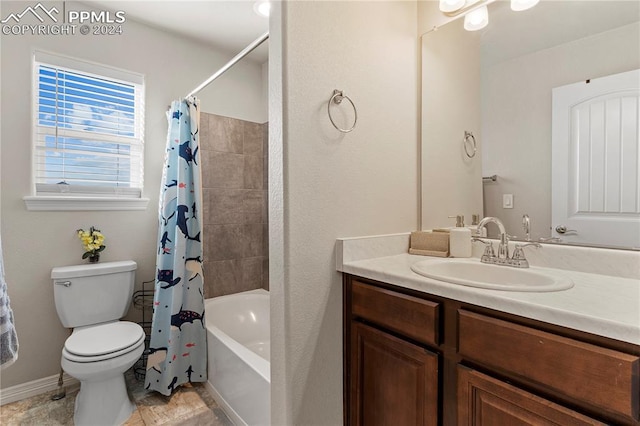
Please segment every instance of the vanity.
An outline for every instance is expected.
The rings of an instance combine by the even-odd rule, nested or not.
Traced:
[[[623,83],[624,96],[638,98],[638,2],[609,1],[605,2],[542,2],[526,13],[512,12],[508,2],[488,2],[489,31],[466,31],[459,19],[429,30],[422,37],[421,198],[419,229],[435,229],[452,226],[447,217],[479,214],[502,219],[500,244],[493,268],[480,263],[484,248],[477,242],[471,259],[445,259],[407,254],[409,234],[339,239],[336,246],[336,268],[343,276],[344,423],[350,425],[583,425],[606,424],[640,425],[640,263],[638,193],[621,189],[617,182],[636,182],[637,168],[622,164],[625,156],[608,155],[606,168],[602,164],[606,144],[629,143],[629,152],[638,153],[638,135],[616,139],[597,135],[622,135],[616,130],[599,131],[630,119],[629,128],[637,128],[637,114],[614,114],[609,93],[623,93],[617,86],[604,87],[633,71],[633,84]],[[512,253],[516,244],[508,245],[505,229],[515,234],[525,233],[524,242],[553,241],[583,245],[570,247],[553,244],[524,249],[531,269],[515,273],[504,263],[527,265],[521,256],[500,256],[500,248]],[[598,249],[586,245],[633,247],[637,250]],[[596,129],[594,139],[584,135]]]
[[[417,263],[444,260],[406,254],[408,235],[399,235],[337,240],[337,269],[343,273],[344,423],[351,425],[438,425],[488,424],[495,425],[543,424],[576,425],[613,424],[640,425],[640,304],[639,253],[546,245],[532,257],[532,266],[543,261],[542,256],[571,263],[583,259],[587,272],[573,265],[571,269],[541,268],[549,273],[556,273],[573,282],[572,288],[555,291],[505,291],[454,284],[421,276],[410,268]],[[606,263],[622,277],[593,272],[592,256],[604,256]],[[479,257],[478,248],[474,246],[474,256]]]

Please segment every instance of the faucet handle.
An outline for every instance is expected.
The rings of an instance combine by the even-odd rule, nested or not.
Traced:
[[[524,247],[531,246],[538,248],[542,247],[540,243],[532,242],[534,243],[519,244],[515,244],[514,253],[513,251],[512,259],[517,260],[524,260],[525,256],[523,250]]]
[[[477,237],[472,237],[472,241],[477,241],[482,243],[485,244],[485,250],[483,254],[482,258],[488,257],[492,258],[496,256],[494,251],[492,242],[483,240]]]

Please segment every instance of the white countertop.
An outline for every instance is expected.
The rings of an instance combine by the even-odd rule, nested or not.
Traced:
[[[442,262],[442,258],[411,255],[407,253],[389,255],[389,250],[381,256],[354,260],[357,256],[353,256],[342,244],[347,240],[339,240],[337,269],[342,272],[480,306],[623,341],[640,345],[640,279],[622,277],[570,270],[558,269],[554,271],[570,278],[575,283],[571,289],[554,292],[523,292],[482,289],[444,282],[424,277],[412,271],[410,267],[413,263],[430,259]],[[396,246],[400,246],[398,236],[393,236]],[[375,243],[381,245],[379,238]]]

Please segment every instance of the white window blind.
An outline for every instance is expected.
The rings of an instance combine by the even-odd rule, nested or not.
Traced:
[[[36,51],[34,58],[34,163],[36,195],[53,195],[123,197],[141,197],[143,182],[144,86],[142,76],[113,68]]]

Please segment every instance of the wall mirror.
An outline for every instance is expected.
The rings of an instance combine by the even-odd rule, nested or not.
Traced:
[[[595,237],[567,226],[567,233],[558,233],[552,217],[552,199],[574,197],[568,194],[553,195],[552,167],[552,94],[554,89],[578,83],[583,84],[640,68],[640,1],[543,1],[532,9],[521,12],[512,11],[507,0],[489,3],[489,25],[480,31],[470,32],[463,30],[462,19],[452,21],[422,36],[422,228],[452,226],[446,217],[455,214],[495,216],[503,221],[509,234],[525,238],[521,220],[526,213],[530,219],[532,239],[560,237],[562,243],[639,249],[635,241],[620,242],[609,233]],[[635,205],[618,214],[629,224],[621,232],[640,233],[640,193],[638,131],[638,101],[635,93],[635,113],[635,131],[624,137],[634,143],[616,151],[607,147],[609,159],[594,150],[591,157],[602,162],[604,171],[577,174],[570,157],[565,168],[577,176],[578,182],[602,179],[603,172],[611,180],[611,169],[620,183],[608,190],[634,193]],[[465,158],[463,137],[465,131],[472,131],[477,139],[477,154],[473,159]],[[625,176],[623,170],[631,157],[635,161],[634,176]],[[603,217],[610,213],[605,201]],[[497,180],[482,179],[495,175]],[[597,220],[587,225],[597,227]]]

